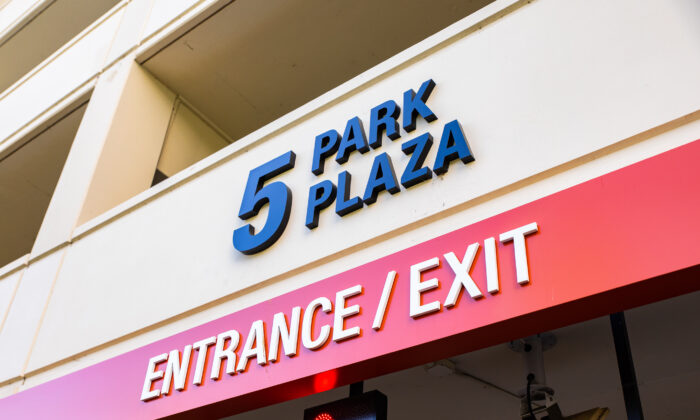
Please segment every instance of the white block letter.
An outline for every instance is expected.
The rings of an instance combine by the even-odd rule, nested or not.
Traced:
[[[479,245],[478,243],[472,243],[467,249],[461,264],[453,252],[444,254],[446,260],[455,274],[453,282],[445,302],[444,307],[450,307],[456,305],[462,286],[466,289],[470,296],[475,299],[483,297],[482,293],[471,277],[469,273],[473,264]]]
[[[501,234],[500,236],[500,240],[503,244],[512,240],[514,245],[515,262],[517,277],[517,282],[522,285],[530,282],[528,270],[527,253],[525,241],[525,236],[534,233],[538,232],[538,228],[537,223],[534,222],[529,224]]]
[[[152,382],[159,379],[163,377],[164,374],[163,371],[156,371],[155,369],[157,364],[167,360],[168,356],[167,352],[149,359],[149,362],[146,375],[145,380],[142,391],[141,400],[146,401],[158,397],[160,394],[160,390],[158,389],[151,390]]]
[[[249,334],[248,334],[244,348],[241,353],[236,370],[236,371],[241,372],[245,371],[248,365],[248,361],[251,357],[255,356],[258,364],[263,366],[266,362],[264,325],[262,320],[253,321]]]
[[[396,271],[390,271],[387,275],[381,297],[380,298],[380,302],[376,312],[372,327],[375,330],[380,330],[383,324],[390,295],[392,293],[396,276]]]
[[[203,377],[204,365],[205,364],[209,346],[210,346],[216,342],[216,338],[217,337],[213,336],[194,343],[193,347],[197,350],[197,359],[195,367],[195,371],[193,381],[194,385],[201,385]]]
[[[162,387],[161,394],[166,395],[170,393],[172,379],[174,378],[174,388],[179,391],[183,390],[185,386],[192,350],[192,345],[186,345],[182,355],[182,361],[180,361],[180,353],[177,349],[170,352],[168,359]]]
[[[319,307],[326,313],[332,312],[332,303],[325,297],[320,297],[310,302],[304,313],[302,328],[302,343],[307,349],[314,350],[323,346],[330,336],[330,331],[331,327],[328,325],[323,325],[319,335],[315,340],[312,338],[314,318],[316,312]]]
[[[491,237],[486,239],[484,242],[486,268],[487,288],[488,292],[492,294],[498,293],[500,289],[499,284],[498,269],[495,238]]]
[[[281,312],[274,315],[273,320],[270,343],[269,350],[268,360],[272,362],[278,360],[279,346],[281,340],[285,356],[291,357],[296,355],[297,351],[299,332],[299,328],[301,313],[301,307],[296,307],[292,309],[291,324],[288,329],[285,314]]]
[[[439,266],[440,262],[438,258],[434,258],[421,262],[410,267],[410,316],[414,318],[422,315],[441,310],[440,301],[435,301],[422,305],[421,302],[421,294],[426,291],[439,287],[438,279],[434,278],[421,282],[421,274],[422,272]]]
[[[356,304],[346,308],[345,305],[347,297],[348,298],[362,293],[362,285],[357,285],[336,293],[333,332],[333,341],[340,341],[360,335],[361,331],[359,326],[355,326],[348,329],[344,329],[344,319],[360,312],[360,306]]]
[[[222,359],[227,359],[226,368],[226,373],[232,376],[235,372],[236,358],[235,352],[239,344],[240,338],[239,332],[235,330],[231,330],[218,335],[212,365],[210,377],[215,380],[219,378]],[[231,340],[228,348],[224,349],[224,347],[226,340]]]

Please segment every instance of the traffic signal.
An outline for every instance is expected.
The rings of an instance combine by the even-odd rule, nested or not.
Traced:
[[[304,412],[304,420],[387,420],[387,397],[379,391],[374,390],[369,392],[306,409]]]

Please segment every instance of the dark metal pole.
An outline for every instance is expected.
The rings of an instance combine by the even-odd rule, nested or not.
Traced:
[[[349,394],[350,397],[355,396],[362,395],[363,393],[363,381],[362,381],[350,384]]]
[[[624,312],[610,314],[610,319],[615,347],[619,371],[628,420],[643,420],[643,415],[641,401],[635,372]]]

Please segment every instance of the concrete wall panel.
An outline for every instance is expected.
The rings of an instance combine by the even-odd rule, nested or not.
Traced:
[[[132,57],[127,57],[102,75],[85,112],[85,117],[78,131],[34,246],[33,253],[37,255],[69,240],[75,226],[109,209],[127,199],[150,187],[170,116],[175,95],[134,62]]]
[[[372,255],[360,250],[404,231],[408,242],[437,236],[447,224],[420,230],[426,218],[450,209],[458,214],[448,223],[453,229],[479,219],[467,216],[469,208],[503,193],[517,182],[567,164],[573,167],[602,149],[700,109],[699,87],[700,55],[696,39],[697,28],[683,13],[690,3],[656,3],[539,0],[465,37],[456,36],[453,42],[401,68],[264,141],[251,144],[222,163],[78,239],[70,247],[32,357],[29,371],[110,341],[267,280],[288,277],[320,260],[329,264],[318,272],[320,278],[339,268],[332,260],[341,259],[345,268],[396,250],[403,243],[387,239]],[[420,121],[414,134],[401,133],[405,141],[429,130],[438,142],[443,124],[456,118],[460,121],[477,161],[469,164],[453,163],[448,173],[393,196],[383,192],[376,203],[341,219],[329,209],[323,212],[318,229],[310,232],[304,225],[308,187],[322,179],[335,179],[338,172],[347,169],[354,175],[351,195],[362,194],[374,156],[387,151],[400,174],[408,159],[400,151],[401,141],[386,141],[381,149],[362,155],[353,152],[349,162],[341,167],[329,159],[324,176],[316,177],[310,171],[314,136],[333,127],[342,133],[346,120],[358,114],[368,127],[369,108],[391,98],[400,102],[404,90],[417,87],[430,77],[438,83],[428,102],[440,119],[430,124]],[[292,148],[297,154],[296,168],[274,179],[288,183],[294,196],[289,226],[278,243],[263,253],[251,257],[240,254],[231,245],[232,230],[244,224],[236,217],[249,170]],[[649,146],[660,150],[700,137],[697,123],[672,134],[669,142]],[[585,173],[579,182],[631,162],[624,157]],[[482,218],[514,206],[512,201],[480,214]],[[208,159],[215,160],[239,147],[235,144]],[[258,229],[265,217],[264,211],[251,221]],[[432,166],[436,145],[426,161]],[[649,28],[664,26],[667,30],[650,32]]]
[[[153,4],[151,12],[143,34],[144,38],[147,38],[179,16],[190,8],[203,1],[201,0],[153,0]]]
[[[15,295],[18,284],[25,270],[24,269],[20,269],[0,278],[0,332],[1,332],[6,318],[9,312],[10,307]]]
[[[186,104],[180,102],[176,109],[162,149],[157,168],[166,175],[171,176],[216,152],[229,144],[227,140],[206,122]]]
[[[48,301],[51,295],[52,290],[66,250],[60,250],[31,264],[26,270],[22,278],[0,334],[0,383],[18,377],[24,373],[24,368],[30,353]]]
[[[0,97],[0,144],[8,137],[38,116],[53,104],[57,102],[94,76],[101,70],[123,13],[123,9],[120,9],[90,31],[78,37],[74,44],[55,56],[48,59],[29,80]]]

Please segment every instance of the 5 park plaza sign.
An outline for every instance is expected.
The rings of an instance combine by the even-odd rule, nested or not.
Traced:
[[[305,224],[308,229],[315,229],[319,223],[319,212],[335,203],[335,212],[342,217],[375,203],[382,190],[394,195],[401,191],[399,183],[406,189],[431,179],[434,174],[441,175],[447,173],[451,162],[458,160],[466,164],[475,160],[458,120],[453,120],[443,125],[434,162],[426,166],[426,159],[433,144],[433,136],[428,132],[402,143],[401,151],[410,157],[398,180],[391,158],[386,152],[375,155],[363,195],[350,197],[351,174],[348,170],[338,173],[337,182],[323,180],[309,187]],[[355,116],[348,120],[342,136],[333,128],[315,137],[311,172],[318,177],[323,174],[326,160],[335,154],[335,161],[341,165],[347,163],[354,152],[362,155],[381,148],[384,135],[393,141],[400,139],[399,118],[404,131],[408,133],[415,131],[418,116],[431,123],[439,118],[426,103],[436,84],[431,78],[423,83],[416,93],[412,88],[403,93],[403,114],[400,106],[391,99],[370,109],[369,139],[366,134],[361,119]],[[257,234],[249,223],[237,229],[233,232],[233,246],[243,254],[254,254],[266,249],[279,239],[288,224],[291,209],[292,193],[289,187],[280,181],[266,183],[271,179],[295,167],[296,153],[289,151],[250,171],[239,212],[240,219],[247,220],[257,215],[265,204],[269,204],[267,221]]]

